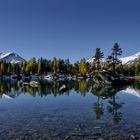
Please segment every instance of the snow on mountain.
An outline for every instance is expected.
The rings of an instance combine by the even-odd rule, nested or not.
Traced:
[[[86,60],[88,63],[93,63],[94,59],[94,57],[92,57]]]
[[[12,63],[21,63],[25,60],[17,54],[13,52],[9,52],[7,53],[0,53],[0,61],[4,61]]]
[[[135,61],[139,59],[140,59],[140,52],[137,53],[131,56],[125,57],[120,59],[122,62],[122,64],[131,64]]]
[[[140,52],[137,53],[131,56],[120,58],[120,59],[122,62],[122,64],[131,64],[139,59],[140,59]],[[92,63],[93,63],[94,59],[94,57],[90,57],[92,58],[87,59],[87,62]],[[104,63],[106,61],[104,57],[102,60]]]

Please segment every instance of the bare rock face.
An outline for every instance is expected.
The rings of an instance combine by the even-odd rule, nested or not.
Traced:
[[[121,74],[117,74],[116,72],[116,74],[112,74],[112,72],[108,71],[104,71],[106,70],[102,71],[101,71],[96,74],[93,76],[93,80],[95,84],[95,86],[100,87],[102,87],[108,85],[113,86],[117,85],[115,86],[119,85],[117,86],[121,85],[122,86],[131,84],[133,81],[133,79],[127,77]]]

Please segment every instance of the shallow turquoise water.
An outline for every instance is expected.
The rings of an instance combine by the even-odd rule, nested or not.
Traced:
[[[96,90],[92,91],[92,83],[90,83],[85,81],[81,83],[78,82],[75,84],[68,82],[66,83],[68,88],[67,91],[59,93],[58,89],[63,83],[59,84],[56,82],[52,84],[48,83],[41,83],[39,87],[37,88],[26,87],[22,88],[17,87],[16,81],[15,83],[7,82],[1,82],[0,89],[1,93],[0,106],[0,135],[1,139],[5,140],[10,139],[22,139],[33,140],[40,139],[49,140],[78,139],[96,139],[100,138],[107,139],[129,139],[133,137],[136,139],[140,139],[140,97],[135,96],[136,92],[140,96],[140,90],[134,86],[124,87],[123,89],[119,88],[115,88],[103,89],[96,92]],[[9,96],[9,97],[15,97],[11,99],[6,99],[2,98],[3,93]],[[128,94],[126,89],[130,89],[134,91],[134,93]]]

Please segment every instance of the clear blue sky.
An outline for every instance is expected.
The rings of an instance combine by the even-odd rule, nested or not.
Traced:
[[[110,49],[116,41],[118,42],[123,49],[123,57],[140,51],[140,0],[0,0],[0,52],[7,52],[12,51],[16,52],[20,55],[26,59],[28,59],[34,56],[38,58],[42,56],[51,59],[55,56],[58,58],[69,58],[73,62],[80,59],[84,57],[87,58],[93,56],[95,52],[95,48],[100,47],[106,56],[110,53]]]

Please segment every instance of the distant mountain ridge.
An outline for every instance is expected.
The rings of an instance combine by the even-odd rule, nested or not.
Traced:
[[[4,61],[10,63],[21,63],[26,59],[24,59],[16,53],[12,52],[7,52],[9,53],[0,53],[0,61]]]
[[[120,58],[120,59],[122,62],[122,64],[132,64],[136,61],[140,59],[140,52],[139,52],[135,54],[127,57]]]
[[[119,58],[122,62],[122,64],[132,64],[138,60],[140,60],[140,52],[139,52],[135,54],[127,57]],[[92,58],[87,59],[87,62],[92,63],[93,63],[94,59],[94,57],[90,57]],[[104,59],[106,58],[102,59],[103,62],[107,61]]]
[[[13,63],[21,63],[26,60],[17,54],[18,53],[13,52],[9,52],[7,53],[0,53],[0,61],[4,61],[10,63],[8,62]],[[139,52],[135,54],[127,57],[120,58],[120,59],[122,62],[122,64],[132,64],[137,61],[140,60],[140,52]],[[93,63],[94,59],[94,57],[92,57],[86,60],[88,63]],[[103,57],[102,62],[104,62],[107,60],[104,58]]]

